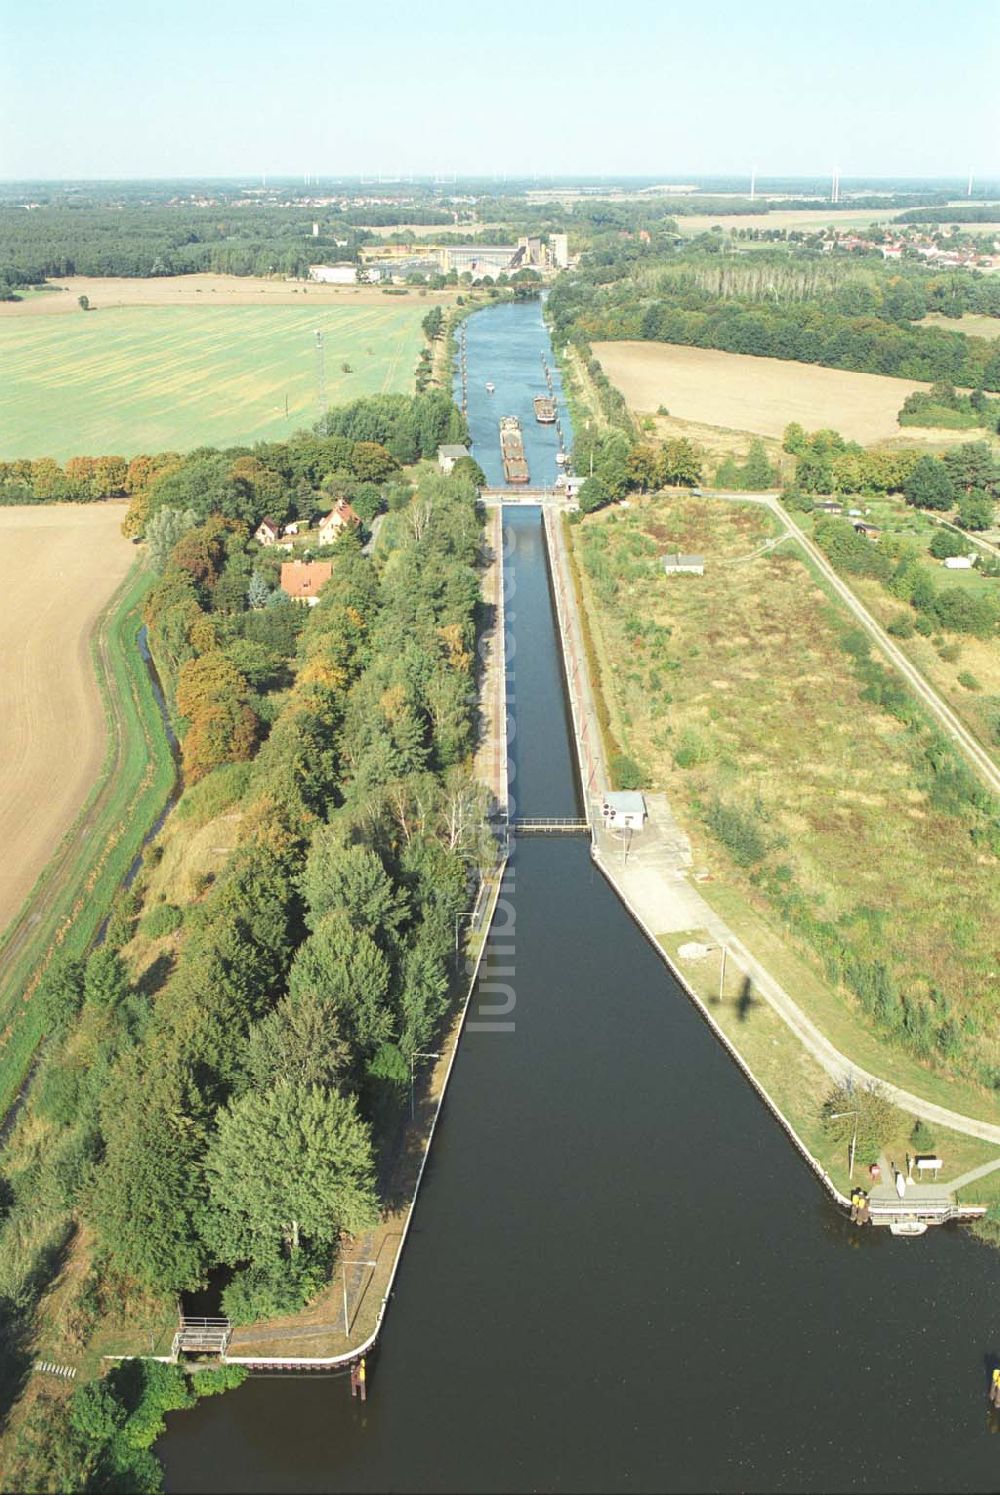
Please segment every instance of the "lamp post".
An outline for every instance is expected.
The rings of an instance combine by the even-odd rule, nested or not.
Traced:
[[[455,916],[455,951],[457,955],[459,951],[459,929],[461,921],[467,919],[472,919],[475,917],[476,909],[460,913]]]
[[[410,1108],[411,1122],[414,1118],[414,1099],[415,1065],[417,1059],[437,1059],[441,1057],[440,1052],[415,1052],[411,1057],[410,1064],[411,1072],[410,1095]]]
[[[719,987],[718,999],[721,1003],[724,993],[724,986],[728,953],[728,947],[722,942],[704,947],[709,950],[716,949],[721,950],[721,963]]]
[[[341,1259],[342,1273],[343,1295],[344,1328],[345,1338],[349,1336],[349,1324],[346,1276],[346,1265],[362,1265],[373,1269],[379,1264],[374,1260],[364,1260],[360,1259],[347,1262]]]
[[[855,1109],[837,1113],[833,1113],[827,1118],[831,1121],[849,1116],[855,1117],[850,1152],[849,1182],[853,1182],[853,1171],[856,1151],[859,1111]]]

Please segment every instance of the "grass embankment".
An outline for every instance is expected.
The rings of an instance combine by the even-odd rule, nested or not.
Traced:
[[[765,1000],[746,992],[744,975],[732,959],[727,961],[724,987],[720,995],[721,955],[716,947],[700,960],[684,959],[677,952],[688,943],[711,944],[711,936],[703,929],[660,936],[661,945],[703,1001],[716,1022],[841,1192],[850,1191],[849,1149],[829,1133],[820,1120],[819,1105],[832,1083],[821,1067],[789,1033],[785,1023]],[[997,1157],[997,1148],[977,1139],[942,1128],[933,1128],[934,1146],[946,1165],[938,1177],[942,1184]],[[773,936],[768,941],[753,941],[754,954],[799,998],[800,989],[788,980],[792,973],[814,980],[804,961],[780,949],[780,941]],[[902,1164],[906,1153],[916,1151],[911,1135],[915,1118],[897,1110],[894,1129],[884,1140],[883,1153]],[[962,1201],[988,1203],[1000,1199],[1000,1169],[962,1191]],[[867,1183],[867,1156],[858,1155],[853,1182]],[[730,922],[731,899],[709,899]]]
[[[89,948],[144,837],[164,805],[174,779],[174,764],[148,671],[138,649],[142,605],[154,577],[137,564],[102,616],[92,643],[93,660],[104,703],[108,729],[108,747],[100,778],[70,831],[8,931],[0,955],[0,1023],[4,1037],[0,1053],[0,1115],[6,1113],[26,1075],[42,1035],[41,1014],[31,998],[41,973],[55,953],[79,958]]]
[[[667,793],[694,846],[695,865],[706,870],[705,895],[839,1048],[863,1067],[955,1110],[997,1122],[1000,1114],[993,1085],[1000,1059],[992,930],[1000,902],[996,858],[987,845],[972,842],[962,806],[946,807],[921,748],[921,738],[873,701],[845,640],[851,634],[845,614],[817,588],[795,551],[760,551],[776,524],[764,510],[683,498],[644,501],[627,512],[604,513],[573,529],[611,729],[626,751],[644,766],[647,783]],[[705,576],[665,578],[658,556],[673,550],[705,554]],[[775,1034],[794,1064],[799,1046],[786,1031]],[[871,980],[880,989],[864,1003],[857,987]],[[883,1017],[899,1023],[890,1040]]]

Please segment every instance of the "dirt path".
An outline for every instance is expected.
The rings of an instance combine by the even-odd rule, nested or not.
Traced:
[[[0,847],[0,930],[6,930],[78,813],[103,764],[108,730],[90,652],[91,639],[100,614],[135,560],[135,548],[120,536],[122,505],[97,503],[90,505],[19,506],[0,509],[0,657],[5,663],[0,679]]]

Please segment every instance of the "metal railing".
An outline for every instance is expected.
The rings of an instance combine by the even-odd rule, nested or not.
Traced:
[[[510,830],[516,834],[590,834],[590,824],[587,819],[578,817],[520,817],[510,821]]]

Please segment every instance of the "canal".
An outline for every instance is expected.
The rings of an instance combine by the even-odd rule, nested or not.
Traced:
[[[510,898],[515,911],[513,1032],[472,1029],[464,1036],[364,1406],[350,1401],[345,1380],[251,1380],[240,1390],[173,1417],[159,1447],[169,1491],[524,1491],[995,1490],[1000,1442],[990,1442],[986,1403],[987,1368],[1000,1354],[996,1256],[955,1229],[938,1229],[913,1242],[855,1230],[833,1206],[703,1024],[590,861],[586,842],[535,839],[517,845]],[[508,515],[510,663],[514,697],[513,792],[521,814],[569,814],[577,806],[539,513],[525,508]],[[513,328],[531,379],[546,337],[535,305],[481,312],[469,326],[470,405],[499,366]],[[544,460],[525,418],[530,462]]]

